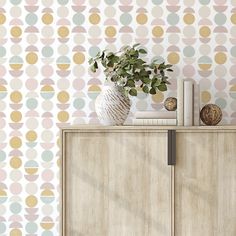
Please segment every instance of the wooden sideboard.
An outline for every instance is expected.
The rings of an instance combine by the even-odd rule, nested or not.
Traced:
[[[62,152],[62,191],[61,236],[197,236],[201,235],[208,236],[236,236],[236,127],[224,126],[207,127],[143,126],[117,126],[113,127],[99,126],[90,126],[67,127],[61,130]],[[170,166],[169,157],[169,131],[174,129],[176,147],[174,162]]]

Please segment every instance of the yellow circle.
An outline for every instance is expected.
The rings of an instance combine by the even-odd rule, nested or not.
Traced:
[[[68,92],[64,91],[63,91],[59,92],[59,94],[57,96],[58,101],[62,103],[66,103],[69,99],[69,97],[70,97]]]
[[[15,149],[20,148],[22,144],[22,142],[20,138],[18,137],[12,137],[10,140],[10,146]]]
[[[174,52],[172,52],[168,55],[167,59],[170,64],[176,64],[179,62],[179,58],[180,59],[178,54]]]
[[[21,121],[22,117],[22,116],[21,112],[17,111],[13,111],[10,116],[12,121],[14,122],[18,122]]]
[[[22,236],[22,232],[18,229],[12,229],[10,232],[10,236]]]
[[[26,137],[27,141],[33,142],[34,141],[37,139],[37,133],[35,131],[31,130],[26,133]]]
[[[53,21],[53,16],[51,14],[47,13],[45,13],[42,17],[42,22],[47,25],[51,24]]]
[[[25,203],[26,201],[26,205],[29,207],[35,207],[36,206],[38,202],[36,197],[32,195],[31,195],[27,197]]]
[[[22,32],[21,28],[17,26],[15,26],[11,28],[11,34],[13,37],[17,37],[16,38],[21,36]]]
[[[31,52],[26,55],[26,59],[27,63],[32,64],[36,64],[37,60],[38,62],[38,57],[36,53],[32,52]]]
[[[204,71],[206,71],[210,69],[212,65],[210,64],[198,64],[199,68]]]
[[[53,92],[54,91],[53,87],[50,86],[50,85],[46,85],[42,87],[41,91],[46,92]]]
[[[195,19],[194,15],[187,13],[189,14],[185,14],[184,18],[184,22],[189,25],[194,23]]]
[[[69,34],[69,29],[67,27],[63,26],[61,26],[58,30],[58,35],[63,38],[67,37]]]
[[[201,96],[201,101],[204,103],[208,103],[211,99],[211,94],[207,91],[202,91]]]
[[[108,26],[105,31],[106,36],[109,37],[114,37],[116,35],[116,31],[115,27],[111,26]]]
[[[233,14],[232,14],[231,18],[231,22],[234,24],[236,24],[236,13],[235,13]]]
[[[136,18],[137,23],[141,24],[142,25],[146,23],[148,19],[146,15],[142,13],[140,14],[138,14]]]
[[[0,16],[0,24],[4,24],[6,20],[6,19],[5,15],[1,13]]]
[[[69,116],[68,112],[64,111],[60,111],[57,116],[59,121],[61,122],[65,122],[68,121],[69,117]]]
[[[216,52],[215,59],[216,63],[219,64],[224,64],[225,63],[227,59],[226,54],[222,52],[218,52],[217,54]]]
[[[159,91],[156,91],[158,92],[154,95],[152,97],[153,102],[158,103],[162,102],[164,100],[164,96],[163,92]]]
[[[57,64],[57,67],[62,70],[67,70],[70,66],[70,64]]]
[[[91,14],[89,17],[89,20],[91,24],[95,24],[94,25],[99,23],[100,21],[100,16],[98,14],[94,13],[95,14]]]
[[[11,158],[10,162],[10,166],[15,169],[17,169],[21,167],[22,163],[21,159],[18,157],[15,157]]]
[[[211,31],[209,27],[208,26],[204,26],[200,28],[199,32],[201,36],[205,38],[206,37],[208,37],[211,33]]]
[[[163,36],[164,32],[163,28],[159,26],[155,26],[152,31],[153,36],[158,37],[159,37]]]
[[[21,64],[10,64],[10,66],[13,70],[17,70],[21,69],[23,65]]]
[[[19,103],[22,99],[22,95],[19,91],[15,91],[11,93],[10,96],[11,101],[15,103]]]
[[[85,57],[83,53],[79,52],[75,53],[73,57],[73,61],[77,64],[81,64],[85,61]]]

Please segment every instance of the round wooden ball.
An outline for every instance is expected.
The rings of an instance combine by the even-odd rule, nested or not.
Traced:
[[[222,117],[222,113],[221,108],[214,104],[206,104],[201,110],[200,114],[200,118],[203,122],[204,124],[209,125],[216,125],[221,121]]]
[[[171,111],[175,111],[177,108],[177,99],[174,97],[168,97],[164,102],[164,106],[166,110]]]

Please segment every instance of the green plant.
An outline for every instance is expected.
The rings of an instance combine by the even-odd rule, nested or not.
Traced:
[[[164,62],[160,64],[154,59],[149,65],[141,58],[141,54],[147,54],[147,51],[144,49],[139,47],[139,44],[134,44],[136,45],[123,47],[121,50],[115,53],[111,52],[103,51],[98,53],[94,58],[90,58],[89,62],[91,71],[96,72],[99,62],[101,63],[104,68],[104,72],[107,80],[109,80],[113,82],[124,89],[125,94],[133,96],[137,96],[137,90],[141,89],[145,93],[156,94],[157,91],[167,91],[167,84],[170,84],[168,77],[165,73],[166,71],[170,72],[174,71],[171,69],[172,65]]]

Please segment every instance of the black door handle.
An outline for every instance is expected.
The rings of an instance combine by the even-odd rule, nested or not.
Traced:
[[[176,130],[168,130],[168,165],[175,165],[176,163]]]

